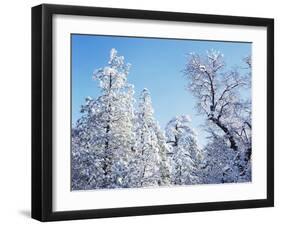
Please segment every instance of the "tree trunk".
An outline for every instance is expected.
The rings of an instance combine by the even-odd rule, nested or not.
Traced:
[[[230,148],[231,148],[235,151],[239,150],[238,149],[238,147],[234,139],[233,134],[232,136],[229,130],[226,126],[221,123],[221,121],[213,117],[209,119],[214,122],[219,128],[221,128],[228,137],[228,139],[230,142]]]
[[[105,157],[103,167],[105,177],[106,176],[109,174],[110,174],[111,160],[112,156],[109,156],[108,151],[107,151],[109,147],[109,139],[108,135],[110,131],[110,123],[111,105],[109,102],[107,111],[108,117],[108,118],[106,122],[106,129],[105,134],[106,132],[105,150]],[[109,86],[109,90],[111,89],[112,85],[112,77],[110,73]],[[109,182],[108,182],[107,178],[104,182],[104,187],[107,187]]]
[[[234,138],[231,134],[228,128],[223,124],[221,122],[219,119],[212,117],[209,119],[214,122],[219,128],[221,128],[228,137],[229,143],[230,141],[230,148],[234,150],[236,152],[238,151],[238,147]],[[238,161],[239,162],[234,164],[239,168],[240,174],[242,176],[245,174],[245,170],[243,164],[242,166],[240,162],[241,158],[239,152],[237,156]]]

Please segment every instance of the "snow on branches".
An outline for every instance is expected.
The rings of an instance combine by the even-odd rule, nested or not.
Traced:
[[[201,183],[200,172],[201,168],[202,155],[197,143],[195,132],[190,127],[190,117],[186,115],[182,115],[174,118],[169,121],[166,127],[166,132],[167,142],[172,146],[170,155],[170,159],[172,168],[172,183],[176,185],[180,185],[187,184],[185,185],[193,184],[197,184]]]
[[[134,98],[134,86],[128,83],[128,77],[131,65],[125,62],[125,58],[118,55],[117,49],[111,49],[107,65],[95,71],[93,77],[99,83],[100,95],[94,98],[87,97],[81,108],[81,116],[73,126],[72,131],[72,164],[71,171],[72,181],[71,185],[73,190],[101,189],[106,188],[120,188],[201,184],[208,183],[219,183],[249,181],[251,177],[251,100],[243,100],[239,95],[241,88],[246,87],[250,80],[251,60],[250,56],[243,59],[246,64],[248,72],[242,77],[240,70],[226,70],[223,53],[212,50],[203,56],[193,53],[189,57],[185,70],[189,89],[197,101],[197,109],[200,114],[205,116],[207,128],[210,135],[208,142],[205,147],[200,148],[197,141],[197,136],[191,126],[191,118],[186,115],[176,116],[168,122],[164,132],[160,127],[154,115],[152,98],[148,89],[143,89],[138,100]]]
[[[249,56],[242,60],[247,64],[247,68],[250,72],[244,73],[238,68],[227,70],[223,54],[214,50],[210,50],[204,55],[193,53],[189,55],[184,73],[188,82],[188,88],[197,100],[197,109],[199,114],[204,115],[208,122],[207,124],[210,128],[212,140],[220,140],[222,137],[226,143],[227,151],[225,151],[229,156],[233,156],[232,163],[229,168],[239,168],[235,177],[237,181],[250,180],[250,177],[244,175],[250,175],[249,169],[251,154],[251,102],[249,98],[243,99],[241,93],[244,89],[249,87],[250,83],[251,67],[251,57]],[[218,141],[211,141],[213,146]],[[224,162],[225,157],[222,157],[221,162]],[[218,147],[215,149],[219,150],[223,147]]]

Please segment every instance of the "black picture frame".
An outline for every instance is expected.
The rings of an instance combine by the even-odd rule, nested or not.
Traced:
[[[115,217],[158,214],[218,210],[239,209],[247,208],[268,207],[274,206],[274,19],[231,16],[210,15],[170,12],[136,10],[126,9],[73,6],[43,4],[32,8],[32,218],[42,221],[51,221],[81,219]],[[174,204],[168,205],[102,209],[84,210],[79,210],[56,212],[52,210],[53,195],[52,194],[52,121],[52,100],[53,96],[52,91],[53,86],[52,81],[52,19],[54,14],[75,15],[104,17],[172,21],[204,23],[230,25],[241,25],[267,27],[267,173],[267,199],[217,202],[186,204]]]

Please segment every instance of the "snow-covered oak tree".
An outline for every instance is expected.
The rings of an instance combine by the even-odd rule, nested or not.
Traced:
[[[183,115],[174,118],[167,123],[166,130],[167,141],[171,146],[170,158],[172,169],[172,183],[178,185],[184,185],[197,184],[201,183],[201,169],[202,155],[197,143],[195,132],[190,128],[190,119],[188,115]]]
[[[185,70],[185,74],[188,80],[188,87],[191,92],[197,99],[197,109],[200,114],[204,115],[209,122],[208,124],[216,134],[224,138],[230,149],[234,153],[233,166],[239,168],[238,181],[248,173],[251,154],[251,139],[250,135],[251,127],[251,103],[249,100],[242,97],[243,88],[247,88],[250,83],[250,73],[243,73],[238,69],[231,69],[227,70],[223,54],[214,50],[206,52],[206,55],[200,55],[195,53],[191,53],[188,59]],[[251,58],[247,56],[244,60],[248,66],[249,71],[251,68]]]
[[[202,176],[202,183],[206,184],[229,183],[233,182],[237,182],[239,178],[239,168],[235,166],[233,161],[236,157],[237,153],[232,150],[229,146],[227,140],[223,137],[216,134],[209,132],[211,133],[209,142],[207,144],[204,148],[204,161],[201,174]]]

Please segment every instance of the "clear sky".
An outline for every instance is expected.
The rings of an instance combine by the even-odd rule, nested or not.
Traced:
[[[137,100],[143,88],[147,88],[150,92],[155,113],[155,117],[163,129],[168,121],[176,115],[189,114],[192,120],[192,125],[197,132],[200,145],[204,144],[206,135],[200,126],[204,121],[204,117],[197,114],[195,107],[195,100],[191,93],[185,88],[187,83],[182,72],[185,66],[188,53],[193,52],[203,54],[208,50],[213,49],[218,50],[224,54],[226,63],[229,68],[241,64],[241,59],[250,54],[251,54],[251,43],[226,42],[191,40],[162,39],[152,38],[135,38],[129,37],[107,36],[85,35],[72,34],[72,120],[73,124],[80,116],[80,107],[87,96],[96,97],[100,95],[100,91],[98,87],[98,82],[92,79],[93,72],[97,69],[106,66],[109,59],[109,52],[113,47],[118,51],[118,55],[124,56],[126,61],[132,65],[127,81],[135,86],[135,98]]]

